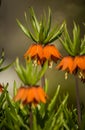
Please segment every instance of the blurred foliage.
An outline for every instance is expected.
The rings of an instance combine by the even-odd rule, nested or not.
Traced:
[[[53,97],[50,101],[45,104],[40,103],[37,107],[28,105],[23,105],[22,103],[18,102],[14,102],[13,97],[12,98],[7,90],[8,86],[8,83],[4,88],[3,92],[0,96],[0,129],[3,130],[15,130],[13,129],[22,130],[48,130],[46,129],[53,130],[77,130],[78,128],[77,122],[77,118],[76,109],[74,108],[68,108],[67,106],[68,100],[67,102],[68,96],[68,94],[65,95],[67,96],[62,96],[61,101],[60,99],[59,101],[59,97],[61,97],[59,94],[60,88],[60,86],[58,86],[55,93]],[[14,95],[16,95],[17,90],[16,83],[15,81],[14,86]],[[46,90],[47,86],[47,84],[45,87]]]
[[[0,72],[5,70],[10,67],[13,63],[10,64],[4,67],[2,67],[3,63],[4,63],[5,57],[4,49],[2,49],[0,60]]]

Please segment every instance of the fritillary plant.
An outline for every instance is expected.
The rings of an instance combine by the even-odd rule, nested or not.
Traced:
[[[29,39],[31,39],[32,43],[28,48],[27,51],[23,54],[24,56],[25,64],[20,63],[18,58],[17,57],[13,64],[11,64],[5,67],[1,67],[4,61],[4,53],[3,49],[1,53],[0,64],[0,72],[6,69],[12,65],[14,66],[14,69],[21,82],[18,86],[16,81],[14,81],[13,86],[13,94],[12,97],[8,90],[9,84],[8,82],[5,86],[5,84],[0,84],[0,130],[84,130],[85,128],[85,112],[81,112],[81,109],[79,95],[79,89],[78,80],[79,78],[84,85],[85,81],[85,36],[81,40],[80,33],[80,27],[75,22],[74,24],[73,31],[73,35],[72,39],[67,29],[67,25],[64,21],[61,25],[56,24],[53,28],[52,25],[51,9],[49,7],[48,10],[48,15],[44,12],[40,20],[38,20],[34,10],[32,7],[29,12],[30,16],[28,17],[25,11],[24,17],[25,16],[26,27],[20,20],[17,19],[17,23],[20,28]],[[68,99],[69,95],[68,93],[64,93],[64,95],[61,95],[60,90],[61,85],[58,85],[54,94],[52,98],[48,93],[49,87],[49,83],[48,85],[49,79],[45,76],[47,69],[53,68],[52,67],[52,65],[54,61],[56,65],[56,71],[59,70],[65,71],[65,74],[69,73],[75,77],[76,97],[77,104],[77,108],[76,108],[72,105],[68,103]],[[63,45],[63,49],[67,50],[67,55],[63,56],[56,47],[54,43],[57,43],[57,40],[60,40],[60,43]]]

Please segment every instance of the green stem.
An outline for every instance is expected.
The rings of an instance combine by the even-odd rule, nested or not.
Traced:
[[[77,105],[78,117],[78,123],[80,129],[81,119],[81,111],[80,104],[79,91],[78,79],[76,75],[75,78],[75,82],[76,86],[75,84],[76,92],[76,99]]]

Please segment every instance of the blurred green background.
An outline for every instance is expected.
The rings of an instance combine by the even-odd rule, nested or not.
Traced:
[[[4,48],[6,57],[5,64],[9,64],[11,62],[16,59],[17,55],[19,57],[22,62],[23,62],[23,56],[28,47],[32,42],[32,41],[27,38],[22,32],[18,26],[17,27],[16,18],[17,18],[24,23],[24,12],[26,11],[29,16],[29,12],[28,11],[31,6],[33,7],[39,19],[43,11],[43,10],[48,11],[48,6],[51,8],[52,12],[52,25],[56,23],[57,21],[60,25],[64,20],[66,20],[69,31],[71,32],[73,27],[73,21],[75,21],[80,26],[81,30],[81,36],[82,38],[85,33],[85,29],[82,23],[84,23],[85,21],[85,0],[61,0],[63,1],[57,0],[1,0],[0,9],[0,52],[2,48]],[[61,94],[69,92],[69,102],[76,104],[75,97],[76,99],[75,92],[75,81],[74,76],[70,75],[69,75],[67,80],[64,79],[64,72],[58,71],[55,68],[55,64],[52,69],[48,69],[46,75],[48,79],[49,88],[50,88],[48,93],[52,96],[53,95],[58,84],[62,85],[61,86]],[[0,73],[0,83],[5,83],[9,82],[9,91],[12,92],[14,79],[15,80],[16,80],[19,85],[20,82],[13,68],[11,66],[11,68],[5,71]],[[79,79],[80,99],[82,104],[83,102],[84,104],[85,106],[85,84],[81,83]],[[64,51],[63,51],[62,47],[59,42],[60,41],[56,41],[55,43],[58,47],[61,53],[64,53],[64,55],[67,53]]]

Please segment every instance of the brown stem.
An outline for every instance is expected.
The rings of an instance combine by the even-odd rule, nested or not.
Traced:
[[[30,105],[30,129],[32,129],[33,119],[32,109]]]
[[[44,87],[45,85],[45,73],[41,79],[41,86]]]
[[[80,104],[79,91],[78,79],[76,75],[75,78],[75,82],[76,86],[75,84],[76,92],[76,98],[77,106],[78,118],[78,123],[80,129],[81,119],[81,111]]]

